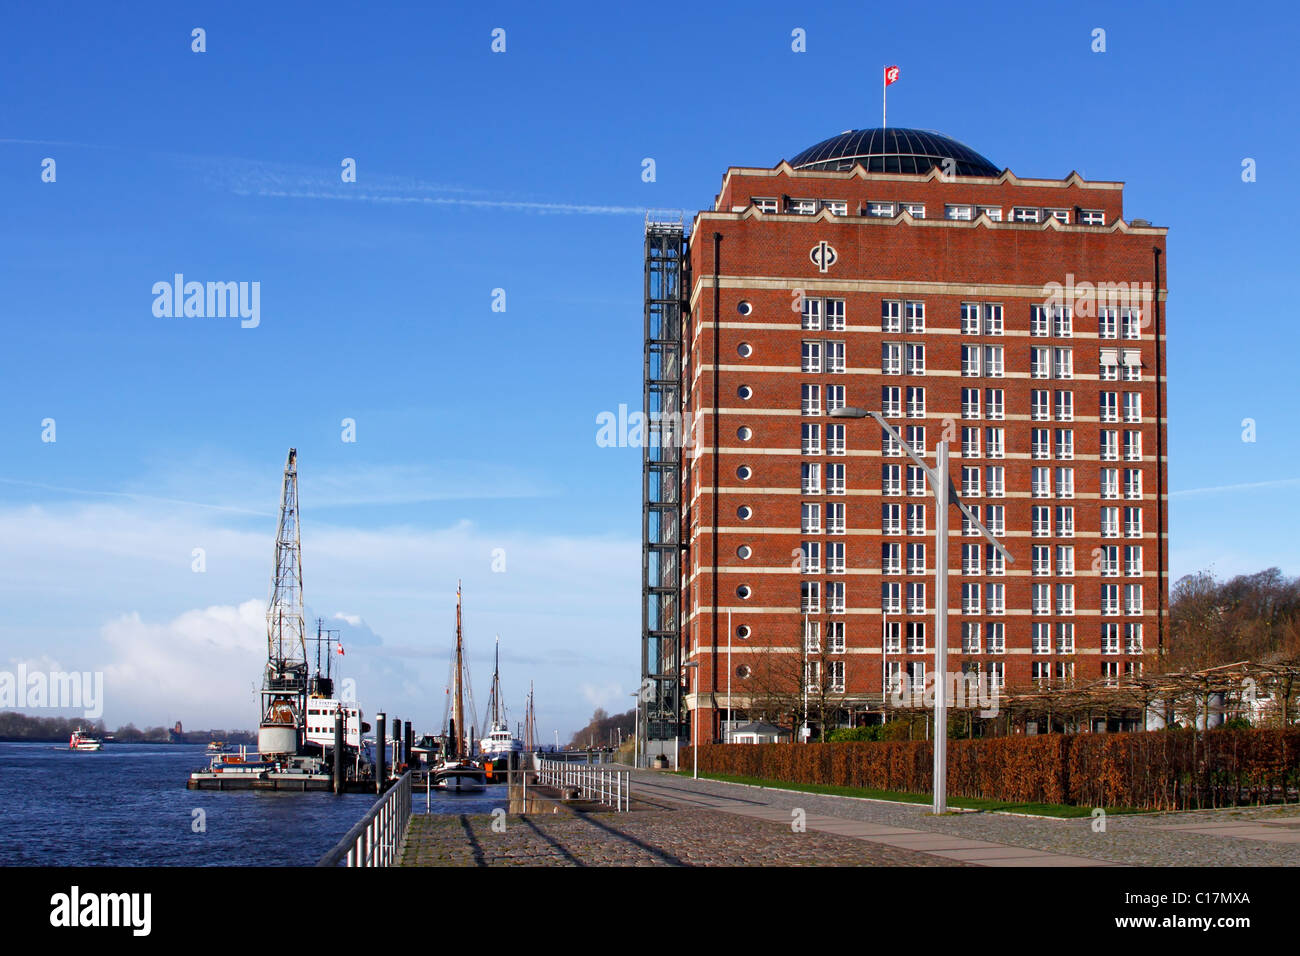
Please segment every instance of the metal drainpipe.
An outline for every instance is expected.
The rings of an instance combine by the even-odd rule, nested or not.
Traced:
[[[712,563],[711,660],[711,698],[716,705],[717,685],[719,600],[718,587],[719,581],[718,532],[719,522],[720,440],[719,436],[720,370],[720,247],[723,235],[716,231],[713,235],[713,386],[712,409],[713,455],[712,467],[713,507],[711,559]],[[711,740],[715,735],[712,729],[716,721],[716,706],[710,711]],[[693,739],[693,746],[699,746],[699,741]],[[697,709],[700,702],[697,686]]]
[[[1164,514],[1166,502],[1164,471],[1164,434],[1163,421],[1164,411],[1162,378],[1163,370],[1161,341],[1160,278],[1160,258],[1162,251],[1159,246],[1153,246],[1154,289],[1153,294],[1155,347],[1157,464],[1157,632],[1158,652],[1162,657],[1165,652],[1164,592],[1165,580]]]

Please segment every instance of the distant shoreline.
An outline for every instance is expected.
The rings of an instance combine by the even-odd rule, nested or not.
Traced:
[[[131,741],[111,740],[104,741],[106,746],[133,744],[172,746],[206,746],[209,741],[178,742],[151,740],[135,740]],[[69,737],[65,735],[46,737],[26,737],[0,736],[0,743],[67,743]]]

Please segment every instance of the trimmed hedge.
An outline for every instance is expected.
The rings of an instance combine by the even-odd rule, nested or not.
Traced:
[[[1016,802],[1158,810],[1259,804],[1293,799],[1300,788],[1300,727],[1281,730],[1264,729],[1036,735],[949,741],[948,786],[950,795]],[[705,745],[698,748],[701,771],[805,784],[820,784],[916,793],[931,791],[932,751],[929,741],[893,741],[792,744]],[[681,758],[684,764],[692,759],[688,749]]]

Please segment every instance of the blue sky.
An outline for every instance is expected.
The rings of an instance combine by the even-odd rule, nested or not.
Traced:
[[[1296,206],[1293,8],[1266,4],[1230,13],[1209,4],[1060,6],[1037,10],[758,4],[657,13],[647,6],[494,4],[489,11],[383,5],[139,4],[9,8],[0,22],[0,284],[5,346],[0,352],[0,660],[106,672],[108,722],[252,725],[265,602],[280,469],[290,444],[300,449],[307,604],[344,627],[361,700],[432,728],[440,721],[457,577],[465,578],[468,633],[483,699],[494,633],[501,633],[505,689],[516,718],[529,680],[536,680],[540,726],[567,736],[598,705],[621,710],[638,681],[640,452],[596,447],[596,414],[640,402],[642,209],[708,207],[728,165],[770,165],[844,128],[879,125],[879,66],[897,62],[903,77],[890,91],[890,123],[942,130],[1022,175],[1125,180],[1127,214],[1169,227],[1171,571],[1300,570],[1297,447],[1291,210]],[[262,322],[153,316],[151,286],[180,272],[191,279],[260,282]],[[340,182],[343,158],[357,160],[357,183]],[[191,52],[191,28],[206,29],[207,52]],[[342,418],[356,419],[357,442],[341,442]],[[1243,158],[1257,161],[1258,182],[1241,182]],[[490,52],[495,27],[506,29],[506,53]],[[57,442],[40,441],[44,418],[55,418]],[[806,30],[807,53],[791,51],[793,29]],[[1241,441],[1243,418],[1256,420],[1257,442]],[[57,181],[41,182],[43,158],[56,160]],[[1106,53],[1090,51],[1095,27],[1106,30]],[[193,548],[206,550],[207,571],[191,571]],[[493,548],[505,548],[506,572],[491,571]],[[641,181],[643,158],[656,160],[656,182]],[[505,312],[492,311],[493,289],[505,289]]]

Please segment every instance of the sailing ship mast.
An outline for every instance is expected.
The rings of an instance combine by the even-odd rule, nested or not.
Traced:
[[[496,638],[494,672],[490,697],[491,730],[496,730],[503,726],[500,713],[500,699],[501,695],[499,677],[499,634]]]
[[[461,584],[458,579],[456,621],[456,648],[454,674],[453,720],[454,724],[454,756],[468,756],[470,752],[464,730],[464,706],[462,681],[463,665],[463,640],[462,627]]]
[[[530,689],[528,697],[525,718],[525,738],[524,745],[526,754],[536,752],[537,747],[534,705],[533,685],[530,680]]]

